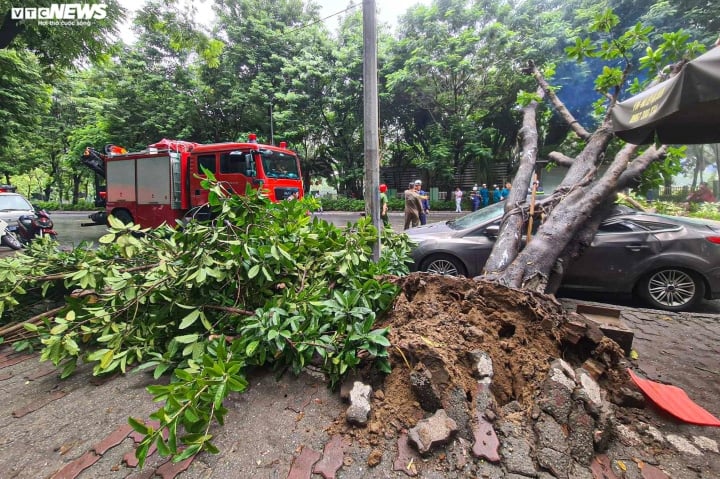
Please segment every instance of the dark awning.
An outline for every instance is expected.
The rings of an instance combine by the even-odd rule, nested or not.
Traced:
[[[654,143],[656,134],[660,143],[667,144],[699,144],[720,142],[720,47],[716,47],[686,64],[680,73],[669,79],[652,87],[633,97],[616,105],[612,112],[613,125],[615,134],[626,142],[634,144],[645,144]]]

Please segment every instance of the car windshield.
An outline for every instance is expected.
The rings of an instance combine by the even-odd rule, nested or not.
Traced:
[[[293,155],[271,150],[264,150],[261,152],[262,156],[262,162],[265,173],[269,178],[287,178],[294,179],[299,178],[299,173],[297,163],[297,158]]]
[[[32,210],[31,204],[22,196],[12,194],[14,195],[0,195],[0,211],[28,210]]]
[[[447,224],[450,228],[457,230],[461,230],[473,227],[480,224],[499,218],[503,215],[505,203],[503,202],[499,202],[456,219],[448,221]]]

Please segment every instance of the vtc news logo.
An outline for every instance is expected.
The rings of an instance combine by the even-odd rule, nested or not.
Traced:
[[[107,15],[107,4],[93,4],[69,3],[67,4],[52,4],[48,7],[36,7],[32,8],[16,7],[11,7],[11,20],[77,20],[104,19]]]

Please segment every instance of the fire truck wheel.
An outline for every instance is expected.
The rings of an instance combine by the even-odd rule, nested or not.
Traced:
[[[133,219],[131,214],[126,210],[118,210],[111,212],[114,217],[122,222],[127,225],[128,224],[133,223]]]

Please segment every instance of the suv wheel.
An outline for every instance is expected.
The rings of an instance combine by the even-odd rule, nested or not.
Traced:
[[[453,276],[466,276],[467,274],[464,265],[456,258],[450,255],[444,254],[436,254],[423,261],[421,270],[431,273]]]
[[[672,311],[684,311],[696,304],[704,297],[705,289],[704,283],[696,274],[685,270],[674,268],[665,268],[646,275],[640,282],[638,286],[638,293],[647,303],[656,308]]]

